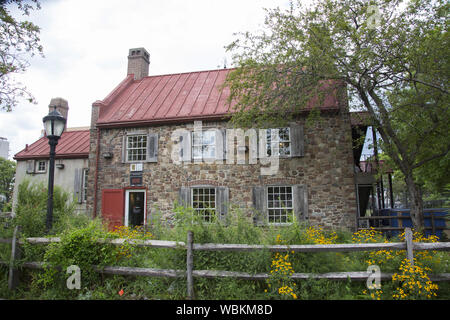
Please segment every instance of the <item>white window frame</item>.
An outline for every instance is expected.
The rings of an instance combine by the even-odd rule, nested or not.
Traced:
[[[272,151],[272,144],[273,142],[277,142],[279,143],[278,154],[279,157],[291,157],[292,152],[291,147],[291,132],[290,127],[286,127],[282,128],[275,128],[267,129],[266,132],[266,150],[267,156],[271,156],[270,155]],[[278,130],[278,139],[272,142],[271,137],[272,139],[272,131],[270,130]],[[287,130],[287,133],[289,137],[289,139],[281,139],[280,135],[281,131],[282,130]],[[288,151],[288,153],[284,152],[282,155],[281,152],[282,148]],[[281,147],[281,144],[287,144],[287,147]]]
[[[129,189],[125,191],[125,199],[124,218],[124,225],[128,227],[129,225],[128,221],[129,219],[129,197],[130,193],[135,192],[139,192],[144,193],[144,220],[143,224],[146,225],[147,223],[146,218],[147,220],[147,197],[146,199],[147,194],[146,189]]]
[[[45,173],[47,170],[47,161],[45,160],[37,160],[36,163],[36,168],[35,172],[38,173]],[[39,166],[43,163],[44,164],[44,168],[42,169],[41,170],[41,166]]]
[[[216,130],[202,130],[201,132],[199,131],[192,131],[191,136],[192,145],[191,148],[191,156],[194,161],[200,161],[204,159],[215,159],[217,150],[216,149],[216,138],[217,140]],[[204,137],[205,133],[212,134],[214,138],[212,143],[205,143],[205,139]],[[208,147],[213,149],[214,151],[213,155],[209,155],[205,156],[204,151],[204,147]],[[201,149],[201,156],[196,156],[196,153],[194,152],[195,148],[199,148],[200,147]],[[201,138],[199,139],[196,136],[196,134],[201,134]],[[199,144],[198,140],[201,140]]]
[[[125,157],[125,161],[130,163],[135,162],[146,162],[148,158],[148,145],[149,141],[148,136],[147,134],[131,134],[126,136],[125,149],[126,147]],[[138,138],[140,137],[145,139],[145,147],[143,146],[133,147],[135,146],[130,147],[130,144],[129,139]],[[130,159],[130,150],[143,150],[144,152],[137,155],[143,156],[143,159]],[[134,143],[133,141],[132,144]]]
[[[272,185],[266,187],[266,196],[267,216],[267,220],[268,224],[275,225],[287,225],[291,224],[294,220],[294,207],[295,209],[294,199],[293,186],[285,185]],[[271,194],[269,192],[270,188],[284,188],[290,188],[290,200],[288,199],[281,199],[281,194],[286,195],[286,198],[289,193],[285,190],[283,194],[280,189],[278,191],[278,199],[272,198],[272,200],[269,200]],[[275,220],[275,215],[271,214],[271,210],[276,210],[285,211],[280,213],[278,221],[271,221],[271,215]],[[281,217],[285,217],[285,222],[281,222]],[[289,200],[291,202],[291,206],[287,206]],[[275,206],[276,201],[280,204]],[[275,194],[273,189],[272,195],[276,195]],[[272,202],[272,204],[269,203]]]
[[[203,222],[208,223],[212,223],[216,221],[218,212],[217,209],[217,195],[216,188],[211,186],[195,186],[191,187],[191,206],[198,215],[202,220]],[[199,199],[195,200],[194,199],[194,190],[205,190],[207,189],[212,190],[214,195],[214,207],[204,208],[196,208],[195,205],[194,201],[200,201]],[[209,211],[207,210],[214,211],[210,214],[205,214],[205,211]],[[207,203],[211,204],[210,198]],[[204,197],[206,194],[203,193],[202,196]],[[209,220],[208,220],[204,218],[209,217]],[[211,194],[210,192],[209,197]],[[199,196],[199,194],[196,195]]]

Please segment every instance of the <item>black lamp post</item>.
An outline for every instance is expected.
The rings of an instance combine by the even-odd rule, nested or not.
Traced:
[[[55,155],[56,154],[55,149],[59,139],[61,136],[65,128],[66,120],[56,109],[56,106],[53,111],[49,112],[49,114],[43,118],[44,127],[46,135],[49,141],[50,149],[49,169],[48,186],[48,201],[47,206],[46,227],[48,233],[52,227],[53,213],[53,198]]]

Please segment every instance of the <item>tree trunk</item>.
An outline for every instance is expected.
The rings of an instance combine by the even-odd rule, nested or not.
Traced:
[[[424,221],[423,204],[422,197],[419,186],[415,183],[411,173],[406,175],[405,176],[405,180],[407,187],[410,199],[410,214],[413,225],[413,227],[416,231],[423,232],[424,226]]]

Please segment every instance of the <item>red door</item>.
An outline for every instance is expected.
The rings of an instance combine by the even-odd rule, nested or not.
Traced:
[[[102,216],[104,221],[108,223],[108,227],[111,231],[117,226],[122,226],[124,217],[124,193],[122,189],[103,189],[102,192]]]

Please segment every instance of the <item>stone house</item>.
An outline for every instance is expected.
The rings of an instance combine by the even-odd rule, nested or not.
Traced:
[[[294,218],[329,228],[355,229],[357,220],[357,174],[354,167],[358,165],[361,148],[354,148],[351,140],[366,132],[364,124],[355,122],[349,111],[345,88],[341,87],[316,107],[321,110],[321,121],[309,127],[306,123],[306,114],[301,114],[286,128],[238,130],[230,127],[227,99],[229,90],[220,88],[231,69],[224,69],[153,76],[148,76],[150,55],[143,47],[129,50],[127,76],[105,99],[93,102],[90,131],[89,172],[87,188],[87,210],[93,216],[100,215],[110,222],[110,226],[125,225],[130,226],[150,223],[152,216],[158,213],[170,220],[176,202],[193,208],[207,222],[225,218],[231,207],[238,207],[257,224],[289,224]]]
[[[87,185],[89,146],[89,127],[84,128],[66,128],[58,142],[56,148],[55,163],[54,184],[61,187],[66,191],[70,193],[78,204],[76,210],[80,212],[86,212]],[[18,187],[26,178],[32,183],[38,183],[43,182],[46,187],[48,183],[49,148],[48,139],[43,135],[38,140],[29,145],[19,152],[13,157],[17,162],[15,178],[15,183],[13,195],[13,209],[17,205]],[[68,112],[68,105],[67,101],[61,98],[55,98],[50,101],[49,109],[56,108],[67,120]]]

